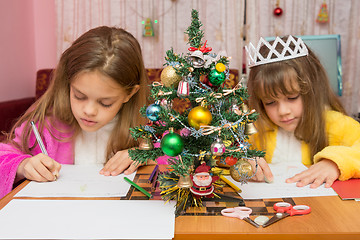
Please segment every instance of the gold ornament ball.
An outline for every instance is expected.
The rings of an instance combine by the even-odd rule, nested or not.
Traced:
[[[239,159],[237,163],[230,167],[230,174],[233,179],[238,182],[241,182],[241,178],[242,180],[241,174],[243,175],[247,175],[248,177],[252,176],[253,173],[251,164],[247,161],[243,159]]]
[[[166,66],[162,71],[160,76],[161,82],[162,82],[164,86],[169,87],[174,87],[174,88],[178,86],[178,84],[182,78],[182,77],[177,74],[176,75],[176,70],[171,66]]]
[[[217,63],[215,67],[218,72],[222,72],[226,70],[226,66],[222,63]]]
[[[197,130],[201,128],[199,127],[202,125],[208,125],[210,124],[212,120],[212,116],[210,111],[205,107],[201,106],[197,106],[190,111],[188,115],[188,121],[189,125],[193,127]]]

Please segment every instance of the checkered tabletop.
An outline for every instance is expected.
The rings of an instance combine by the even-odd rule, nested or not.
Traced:
[[[221,210],[225,208],[230,208],[238,206],[243,206],[250,207],[253,211],[251,215],[259,215],[272,216],[275,212],[273,206],[275,203],[283,201],[295,205],[295,204],[292,198],[280,198],[276,199],[263,199],[243,200],[243,202],[224,202],[214,201],[211,199],[203,199],[203,207],[191,207],[186,210],[179,215],[184,216],[192,216],[196,215],[201,216],[221,216]],[[159,185],[158,181],[153,189],[153,183],[148,183],[150,173],[137,173],[133,181],[141,187],[152,194],[153,196],[152,200],[162,200],[160,193]],[[148,200],[149,198],[139,191],[133,187],[131,187],[126,197],[121,197],[121,200]],[[223,187],[215,187],[215,193],[219,193],[228,196],[235,197],[241,199],[239,195],[231,188],[226,185]]]

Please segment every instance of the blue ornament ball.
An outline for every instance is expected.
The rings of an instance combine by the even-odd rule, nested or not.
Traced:
[[[154,121],[160,120],[158,119],[160,118],[159,115],[161,110],[161,106],[158,104],[154,103],[154,104],[149,105],[146,110],[146,116],[147,116],[149,120]]]

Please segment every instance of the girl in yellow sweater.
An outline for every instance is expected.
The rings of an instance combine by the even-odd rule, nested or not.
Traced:
[[[297,182],[296,186],[301,187],[310,184],[310,188],[315,188],[325,183],[325,187],[330,187],[336,179],[343,180],[360,177],[360,124],[346,114],[340,102],[330,87],[329,81],[326,72],[315,54],[298,38],[288,36],[281,38],[277,37],[275,41],[269,43],[261,38],[257,50],[251,43],[247,49],[249,60],[250,71],[248,79],[249,105],[259,113],[259,117],[255,124],[259,132],[251,136],[249,141],[258,149],[264,149],[266,153],[265,157],[258,159],[258,168],[252,180],[272,182],[273,176],[267,163],[284,161],[300,161],[310,168],[286,180],[288,183]]]

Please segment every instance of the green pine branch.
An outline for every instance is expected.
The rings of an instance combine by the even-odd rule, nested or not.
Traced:
[[[204,35],[204,34],[203,30],[200,29],[202,25],[202,24],[199,20],[198,10],[193,9],[191,13],[192,20],[190,25],[185,32],[188,36],[189,37],[188,44],[190,44],[191,47],[199,48],[202,44],[202,39]]]

